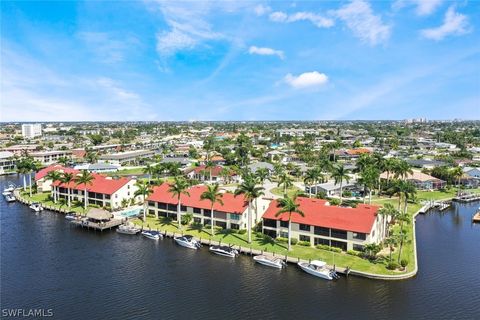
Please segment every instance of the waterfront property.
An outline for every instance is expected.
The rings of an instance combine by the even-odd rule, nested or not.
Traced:
[[[60,173],[67,173],[78,174],[79,172],[80,171],[70,168],[64,167],[61,165],[53,165],[42,169],[35,174],[35,181],[37,185],[38,191],[43,192],[48,192],[52,190],[51,186],[52,180],[47,178],[48,173],[52,171],[57,171]]]
[[[359,204],[356,208],[333,206],[329,204],[326,200],[298,197],[297,201],[300,210],[304,213],[304,217],[298,214],[292,214],[292,234],[289,236],[300,241],[308,242],[312,245],[326,245],[340,248],[343,250],[355,250],[362,251],[365,245],[372,243],[379,244],[385,237],[385,222],[383,218],[377,214],[379,207],[370,205]],[[279,237],[288,237],[288,213],[281,214],[277,218],[276,214],[279,210],[276,199],[270,203],[270,204],[263,216],[263,233],[268,235],[274,238]]]
[[[13,153],[8,151],[0,151],[0,175],[15,172],[16,168],[16,163],[17,161]]]
[[[233,193],[224,192],[221,199],[223,203],[214,203],[213,224],[224,229],[245,229],[247,222],[247,210],[248,204],[243,195],[235,197]],[[193,214],[193,222],[205,225],[211,225],[211,205],[210,201],[200,199],[202,193],[207,190],[207,186],[202,185],[192,187],[187,190],[189,195],[181,194],[181,214]],[[177,208],[178,200],[169,191],[170,185],[165,183],[159,186],[153,188],[153,192],[148,198],[148,212],[157,216],[169,217],[177,219]],[[265,207],[268,200],[258,198],[259,210]],[[252,208],[252,220],[255,220],[255,210]]]
[[[445,188],[447,183],[443,180],[439,179],[427,174],[414,170],[413,173],[407,173],[406,180],[414,184],[418,190],[437,190]],[[387,172],[385,172],[380,175],[380,178],[386,180],[388,176]],[[392,176],[390,173],[390,177]]]
[[[94,173],[93,176],[92,184],[77,184],[73,181],[67,184],[57,181],[52,183],[52,197],[54,193],[58,199],[67,199],[70,193],[71,200],[82,202],[84,201],[84,191],[86,186],[87,204],[97,205],[101,207],[115,209],[122,206],[122,201],[125,200],[131,201],[137,188],[135,185],[135,180],[133,179],[123,177],[114,179],[114,178]]]
[[[30,156],[32,156],[34,160],[39,162],[43,165],[50,165],[56,163],[60,158],[65,157],[70,158],[71,156],[71,151],[63,150],[53,150],[51,151],[42,151],[34,152],[30,153]]]

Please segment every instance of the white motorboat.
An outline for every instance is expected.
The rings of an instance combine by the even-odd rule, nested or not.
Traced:
[[[197,249],[201,247],[201,243],[196,240],[192,238],[194,237],[190,235],[187,235],[179,237],[174,237],[175,242],[179,245],[188,248],[193,249]]]
[[[275,257],[270,257],[263,255],[258,255],[253,257],[254,261],[266,266],[278,268],[280,269],[286,266],[286,264],[282,259]]]
[[[237,254],[238,256],[238,252],[237,250],[232,248],[233,247],[225,246],[214,246],[216,245],[209,247],[209,251],[215,254],[228,257],[232,257],[232,258],[236,257]]]
[[[15,185],[11,184],[9,184],[8,187],[4,188],[2,195],[6,196],[7,195],[15,190]]]
[[[43,208],[40,203],[36,202],[32,203],[29,207],[31,209],[35,211],[35,212],[39,212],[43,210]]]
[[[65,219],[68,220],[73,221],[71,220],[76,220],[81,216],[75,213],[76,212],[72,212],[70,213],[69,213],[65,215]]]
[[[163,237],[161,234],[155,231],[142,231],[141,234],[145,237],[149,239],[156,240],[158,240]]]
[[[16,200],[15,196],[11,193],[9,193],[5,195],[5,200],[8,202],[15,202]]]
[[[334,270],[328,269],[326,266],[326,262],[321,261],[317,260],[314,260],[309,263],[307,262],[299,262],[297,263],[300,268],[304,271],[310,274],[327,280],[331,280],[338,279],[339,277]]]
[[[141,229],[136,227],[134,224],[130,223],[126,223],[121,225],[116,229],[116,232],[123,234],[127,234],[132,235],[138,234],[141,230]]]

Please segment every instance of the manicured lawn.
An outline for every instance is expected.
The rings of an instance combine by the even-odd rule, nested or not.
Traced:
[[[21,194],[24,199],[42,203],[45,206],[52,206],[61,209],[65,209],[69,211],[73,211],[81,214],[85,214],[83,203],[79,203],[73,200],[69,209],[67,203],[62,201],[58,201],[55,204],[49,197],[50,193],[48,192],[42,193],[32,194],[32,197],[29,196],[29,192],[23,192],[22,190]],[[87,213],[91,207],[87,207]]]
[[[276,187],[272,189],[271,188],[270,192],[278,196],[283,197],[284,195],[284,188],[282,187]],[[297,192],[299,192],[303,191],[294,186],[295,187],[289,188],[287,190],[287,194],[290,198],[291,197]]]
[[[200,229],[189,226],[183,226],[183,233],[191,235],[198,238],[215,240],[230,245],[239,245],[243,247],[250,247],[254,249],[272,252],[283,256],[287,254],[287,256],[304,259],[317,259],[325,261],[329,264],[344,267],[348,266],[355,270],[383,274],[394,274],[394,272],[387,270],[383,263],[372,263],[367,260],[351,255],[344,253],[336,253],[311,247],[306,247],[298,245],[292,246],[292,250],[288,253],[287,244],[272,242],[264,238],[261,233],[252,233],[252,243],[248,245],[247,234],[240,234],[232,232],[219,232],[212,237],[209,228]],[[142,221],[138,219],[134,221],[136,224],[151,228],[170,232],[181,233],[176,222],[171,222],[167,219],[157,219],[153,216],[147,216],[147,221],[142,224]]]
[[[120,170],[116,172],[112,172],[108,173],[109,176],[122,175],[140,175],[144,174],[143,172],[143,168],[135,168],[131,169],[126,169]]]

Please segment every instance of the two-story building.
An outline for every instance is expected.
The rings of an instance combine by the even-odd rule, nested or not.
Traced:
[[[71,200],[74,201],[84,202],[85,193],[84,191],[86,186],[87,204],[93,204],[105,208],[115,209],[121,207],[124,199],[130,200],[134,198],[134,194],[137,189],[134,179],[122,177],[123,178],[116,178],[108,177],[100,174],[92,173],[94,178],[91,184],[78,184],[74,181],[67,184],[57,181],[52,183],[52,197],[55,192],[58,199],[66,199],[70,193]]]
[[[223,203],[215,203],[213,209],[213,225],[227,229],[245,229],[247,226],[247,219],[248,203],[242,195],[235,197],[233,193],[224,192],[221,199]],[[201,200],[201,194],[207,190],[207,186],[203,185],[199,185],[188,188],[189,195],[182,194],[180,199],[181,205],[180,211],[181,215],[186,214],[192,214],[194,222],[206,225],[211,225],[211,202],[207,200]],[[177,219],[177,211],[178,199],[169,192],[170,185],[166,183],[153,188],[153,192],[148,198],[148,210],[149,214]],[[268,205],[268,200],[262,199],[258,199],[259,218]],[[252,208],[252,221],[255,221],[255,209]]]
[[[299,208],[304,214],[303,218],[300,214],[292,213],[292,220],[291,233],[290,237],[302,241],[310,242],[311,246],[318,245],[326,245],[340,248],[343,250],[363,250],[366,244],[374,243],[379,244],[385,237],[385,222],[383,217],[377,214],[379,207],[370,205],[359,204],[356,208],[333,206],[329,204],[327,200],[298,197],[296,201],[299,205]],[[279,237],[288,237],[288,213],[284,213],[278,216],[275,216],[280,209],[276,200],[273,200],[266,211],[263,215],[263,233],[268,235],[274,238]]]

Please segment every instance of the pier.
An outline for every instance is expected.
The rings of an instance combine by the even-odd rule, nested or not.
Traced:
[[[480,194],[468,193],[460,193],[462,194],[458,194],[455,198],[454,196],[453,201],[462,202],[466,203],[476,201],[480,201]]]
[[[450,207],[452,203],[452,201],[432,201],[434,200],[426,202],[419,210],[419,213],[426,213],[430,210],[435,208],[441,210],[439,211],[443,211]]]

